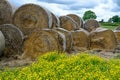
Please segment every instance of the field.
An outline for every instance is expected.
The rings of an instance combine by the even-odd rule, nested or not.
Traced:
[[[100,23],[101,27],[113,30],[117,27],[120,26],[120,23],[114,23],[102,22],[104,23]]]
[[[3,70],[0,70],[0,80],[47,80],[45,79],[50,80],[120,80],[120,59],[112,59],[110,60],[99,57],[88,53],[80,53],[76,55],[67,55],[64,53],[59,54],[56,52],[50,52],[38,58],[38,62],[35,62],[28,66],[21,67],[17,68],[7,68]]]

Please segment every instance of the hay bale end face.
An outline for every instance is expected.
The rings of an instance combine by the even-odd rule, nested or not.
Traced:
[[[10,24],[12,21],[12,7],[8,2],[7,0],[0,0],[0,24]]]
[[[79,30],[78,29],[77,24],[71,17],[67,16],[61,16],[59,17],[60,21],[60,27],[65,29],[69,31]]]
[[[2,24],[4,25],[0,25],[0,29],[3,34],[5,37],[5,45],[4,54],[5,56],[9,56],[14,54],[18,54],[21,53],[23,40],[23,35],[21,31],[15,26],[11,24]]]
[[[3,53],[3,51],[5,47],[5,38],[2,32],[0,30],[0,57]]]
[[[62,51],[65,52],[70,53],[72,48],[72,37],[71,32],[62,28],[58,28],[54,30],[57,34],[58,33],[59,36],[58,37],[59,44],[62,46]]]
[[[116,30],[120,30],[120,26],[116,27],[115,31]]]
[[[21,29],[24,34],[25,35],[29,35],[33,30],[38,29],[48,28],[52,28],[52,17],[51,12],[50,12],[46,9],[38,5],[34,4],[26,4],[17,9],[13,16],[13,24],[14,24],[19,28]]]
[[[58,41],[58,34],[57,33],[53,31],[48,29],[49,30],[36,30],[30,34],[29,38],[25,40],[23,50],[24,48],[23,58],[28,58],[35,59],[39,56],[47,52],[54,51],[59,51],[60,49]]]
[[[101,28],[97,28],[96,30],[90,33],[89,37],[90,43],[90,47],[89,45],[90,50],[101,50],[114,51],[116,47],[116,39],[113,31],[111,30]]]
[[[120,44],[120,30],[114,30],[115,35],[117,43],[118,44]]]
[[[82,51],[84,51],[88,49],[88,35],[89,35],[85,30],[81,29],[81,30],[74,31],[70,34],[72,34],[73,42],[73,47],[72,45],[73,50],[77,52]]]
[[[84,24],[84,27],[83,28],[88,31],[90,32],[94,30],[99,27],[100,27],[100,26],[99,22],[93,19],[91,19],[87,20]]]
[[[76,21],[78,29],[79,28],[83,28],[83,20],[81,19],[82,18],[75,14],[68,14],[67,16],[71,17],[72,19]]]

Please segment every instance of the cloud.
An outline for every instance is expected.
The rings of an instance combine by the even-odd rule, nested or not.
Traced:
[[[90,10],[94,11],[95,12],[97,16],[97,20],[105,19],[104,20],[106,21],[111,17],[120,13],[120,0],[18,0],[20,1],[16,0],[10,0],[8,1],[12,3],[13,4],[14,2],[15,6],[20,6],[27,3],[31,3],[38,4],[46,8],[58,16],[65,15],[72,13],[79,15],[81,17],[82,17],[85,11]]]
[[[38,1],[50,3],[63,4],[72,4],[76,1],[72,0],[38,0]]]

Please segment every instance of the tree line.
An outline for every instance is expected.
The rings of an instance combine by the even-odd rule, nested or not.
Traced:
[[[86,11],[83,15],[83,19],[84,21],[88,19],[96,19],[97,17],[95,13],[96,12],[94,12],[90,10]],[[115,23],[120,22],[120,17],[117,15],[116,15],[112,16],[112,17],[108,19],[108,22],[112,23],[117,22]],[[103,19],[99,22],[104,22],[104,19]]]

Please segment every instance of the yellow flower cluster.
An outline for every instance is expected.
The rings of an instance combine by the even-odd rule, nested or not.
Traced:
[[[0,71],[0,80],[120,80],[120,60],[118,59],[110,60],[106,60],[102,58],[88,54],[89,53],[80,53],[76,55],[67,55],[64,53],[59,54],[56,52],[49,52],[51,53],[47,53],[47,54],[40,57],[39,56],[38,62],[32,64],[28,66],[21,68],[9,69],[3,70],[5,71]]]

